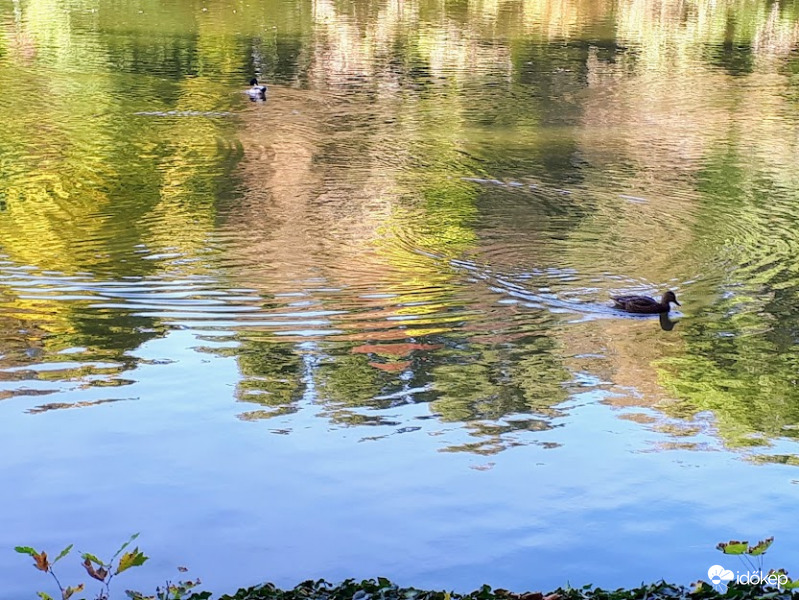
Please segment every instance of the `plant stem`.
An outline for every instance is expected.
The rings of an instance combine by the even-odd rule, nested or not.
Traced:
[[[56,582],[61,594],[62,599],[64,596],[64,591],[65,591],[59,580],[54,572],[51,567],[49,571],[52,576]]]

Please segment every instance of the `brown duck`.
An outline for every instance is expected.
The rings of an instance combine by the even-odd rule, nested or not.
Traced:
[[[660,302],[650,297],[634,295],[626,296],[612,297],[615,307],[631,313],[647,314],[668,313],[670,310],[670,302],[680,306],[673,291],[667,291],[663,296]]]

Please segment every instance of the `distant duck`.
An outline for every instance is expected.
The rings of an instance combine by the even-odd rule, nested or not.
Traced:
[[[251,87],[247,91],[248,95],[252,101],[261,100],[265,100],[267,91],[267,86],[263,85],[259,85],[257,78],[252,78],[250,82]]]
[[[632,313],[647,314],[668,313],[670,310],[670,304],[673,303],[681,307],[673,291],[667,291],[663,296],[660,302],[650,297],[633,295],[627,296],[612,297],[616,308]]]

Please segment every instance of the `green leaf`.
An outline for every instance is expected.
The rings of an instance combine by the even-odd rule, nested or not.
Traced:
[[[747,553],[754,556],[758,556],[764,554],[772,544],[774,540],[774,536],[772,536],[760,541],[756,544],[754,546],[750,546]]]
[[[15,546],[15,551],[19,553],[27,554],[33,557],[39,553],[34,549],[35,548],[24,546],[17,546],[16,548]]]
[[[116,552],[112,557],[111,562],[133,541],[140,535],[138,532],[134,534],[124,543],[122,545]]]
[[[104,565],[103,561],[98,558],[94,555],[89,553],[82,553],[81,556],[82,558],[100,566],[104,566]]]
[[[772,579],[777,579],[777,588],[783,590],[791,590],[799,588],[799,581],[794,581],[788,576],[788,572],[784,569],[771,569],[768,573],[768,577]],[[784,583],[780,580],[785,579]]]
[[[132,567],[142,565],[148,558],[136,547],[133,551],[125,553],[120,557],[118,566],[115,574],[118,574]]]
[[[59,555],[54,559],[53,564],[57,562],[62,558],[69,554],[69,553],[73,547],[73,544],[70,544],[59,553]]]
[[[732,541],[719,543],[716,548],[726,554],[731,555],[741,555],[747,553],[748,547],[748,541],[744,541],[730,540]]]
[[[53,598],[51,596],[44,592],[37,592],[37,594],[41,600],[53,600]]]

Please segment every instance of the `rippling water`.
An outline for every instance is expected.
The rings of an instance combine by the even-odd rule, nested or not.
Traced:
[[[53,552],[73,541],[82,551],[109,552],[136,530],[151,560],[120,587],[155,586],[185,563],[217,592],[268,579],[290,586],[303,579],[389,576],[404,584],[466,590],[484,583],[521,590],[591,582],[615,586],[664,578],[686,582],[704,577],[721,539],[777,537],[767,567],[791,567],[799,557],[792,545],[799,458],[798,312],[799,6],[794,2],[515,1],[419,2],[272,2],[0,0],[0,447],[5,500],[0,518],[0,579],[9,598],[32,594],[39,575],[9,549],[25,543]],[[666,318],[631,316],[611,308],[610,294],[661,292],[674,289],[683,306]],[[270,86],[267,102],[250,102],[243,90],[254,72]]]

